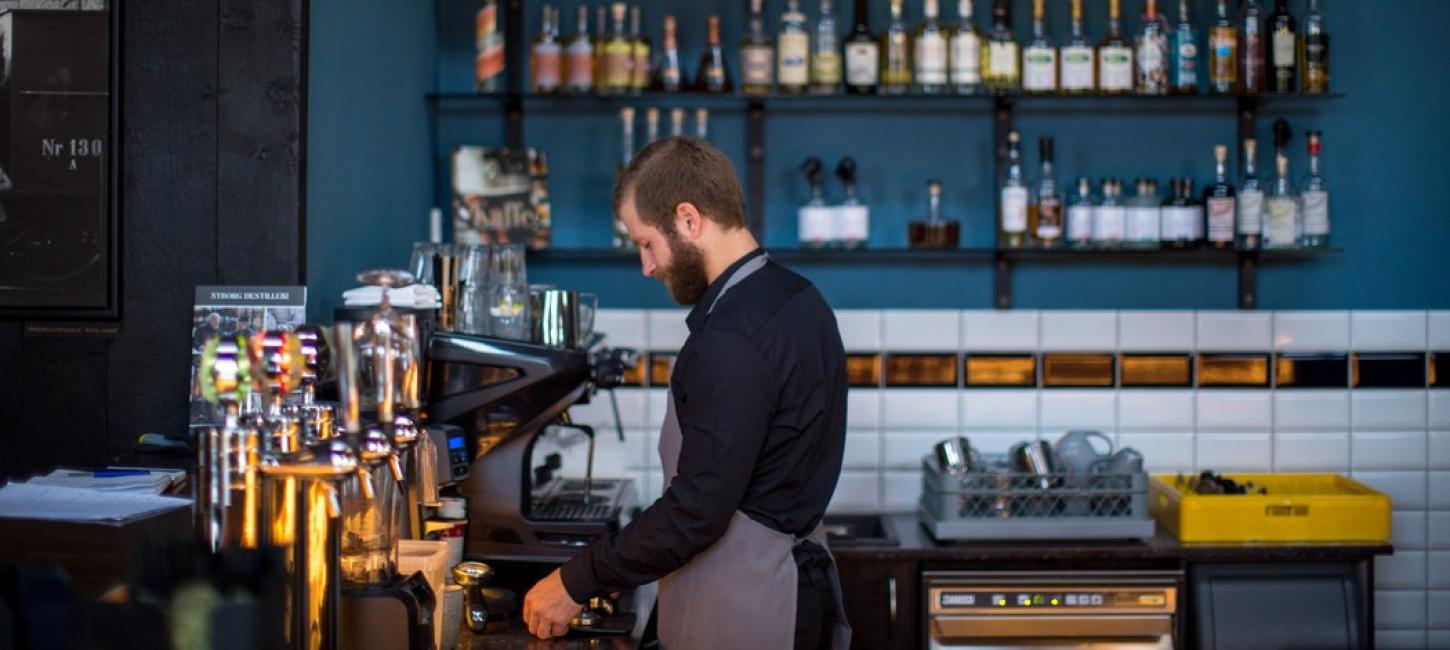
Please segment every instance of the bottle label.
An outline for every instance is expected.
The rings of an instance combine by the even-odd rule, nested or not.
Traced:
[[[1144,36],[1137,53],[1137,57],[1140,88],[1144,90],[1160,90],[1167,82],[1167,44],[1161,35]]]
[[[1094,85],[1094,60],[1092,47],[1075,46],[1062,48],[1062,76],[1061,85],[1064,90],[1092,90]]]
[[[1238,211],[1237,232],[1241,235],[1258,235],[1262,233],[1262,221],[1264,196],[1261,190],[1243,190],[1238,197]]]
[[[1024,89],[1032,91],[1049,91],[1056,90],[1057,78],[1056,52],[1050,48],[1028,48],[1024,53],[1024,70],[1023,83]]]
[[[1092,206],[1085,204],[1071,206],[1067,211],[1067,236],[1069,240],[1076,242],[1084,242],[1093,240],[1093,210]]]
[[[650,58],[650,47],[638,42],[633,49],[632,78],[632,87],[643,90],[649,86],[651,73]]]
[[[848,242],[865,242],[869,237],[869,207],[864,205],[845,205],[837,207],[837,223],[839,239]]]
[[[808,64],[809,50],[809,35],[803,32],[787,32],[781,34],[779,40],[779,61],[778,78],[781,85],[803,86],[809,83],[809,68]]]
[[[774,51],[771,47],[756,45],[749,45],[741,49],[741,59],[742,83],[746,85],[770,86],[773,82],[774,64]]]
[[[939,34],[926,34],[917,40],[915,53],[916,65],[916,79],[918,84],[929,84],[942,85],[947,82],[947,55],[945,39]]]
[[[1271,197],[1266,200],[1266,220],[1265,245],[1275,247],[1292,247],[1297,245],[1299,232],[1296,217],[1296,201],[1290,197]]]
[[[1214,28],[1211,34],[1211,44],[1213,63],[1211,70],[1212,81],[1219,84],[1228,84],[1236,81],[1237,33],[1233,28]]]
[[[476,81],[481,85],[492,81],[501,77],[504,69],[505,59],[505,52],[502,40],[495,35],[490,37],[485,45],[478,53],[475,63]]]
[[[1314,235],[1318,236],[1327,235],[1330,230],[1328,194],[1321,190],[1304,191],[1301,196],[1303,202],[1304,216],[1304,231],[1306,235]]]
[[[1063,219],[1061,202],[1056,199],[1043,199],[1039,201],[1037,237],[1043,240],[1055,240],[1063,236]]]
[[[873,42],[853,42],[846,45],[846,68],[847,84],[854,86],[873,86],[877,84],[879,73],[879,46]]]
[[[548,43],[535,46],[533,63],[534,87],[539,90],[555,90],[561,85],[560,54],[560,46],[556,43]]]
[[[815,53],[811,70],[812,83],[823,85],[833,85],[841,83],[842,71],[841,55],[833,50]]]
[[[1121,206],[1099,206],[1093,209],[1093,240],[1104,242],[1116,242],[1124,239],[1125,233],[1126,210]]]
[[[821,206],[809,206],[800,208],[799,213],[799,238],[801,243],[824,243],[832,240],[835,236],[834,222],[835,210],[829,207]]]
[[[1126,211],[1126,240],[1136,242],[1160,242],[1161,214],[1160,207],[1154,207],[1129,207]]]
[[[1001,193],[1002,215],[1002,231],[1009,233],[1027,233],[1027,221],[1028,193],[1025,187],[1009,187],[1003,189]]]
[[[1191,87],[1197,85],[1198,65],[1198,49],[1191,32],[1178,31],[1179,42],[1176,51],[1175,85],[1179,87]]]
[[[476,49],[481,50],[485,49],[487,41],[496,33],[497,23],[497,4],[485,4],[475,16],[475,35]]]
[[[1295,57],[1296,41],[1294,32],[1287,30],[1276,30],[1272,38],[1273,50],[1273,67],[1278,68],[1293,68],[1295,64]]]
[[[1207,237],[1210,242],[1233,242],[1235,231],[1234,225],[1236,202],[1232,197],[1216,197],[1207,199],[1208,222]]]
[[[952,83],[960,85],[972,85],[981,83],[981,48],[980,39],[975,33],[963,32],[953,37],[950,60]]]
[[[1174,206],[1162,208],[1162,215],[1161,240],[1166,241],[1194,241],[1199,239],[1198,232],[1199,228],[1198,223],[1202,214],[1196,206]]]
[[[1006,43],[992,42],[988,48],[989,64],[989,73],[993,78],[1016,79],[1019,75],[1018,48],[1016,43],[1010,42]]]
[[[1102,90],[1131,90],[1133,86],[1133,59],[1131,50],[1125,47],[1105,47],[1100,50],[1101,64],[1100,79]]]
[[[568,82],[571,88],[586,90],[593,86],[593,55],[592,50],[587,43],[573,45],[569,49],[567,59]]]
[[[632,79],[633,56],[630,45],[624,41],[616,43],[611,43],[606,46],[604,85],[613,88],[626,88],[630,86]]]

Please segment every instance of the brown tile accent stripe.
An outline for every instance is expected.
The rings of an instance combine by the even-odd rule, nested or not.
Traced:
[[[893,387],[957,387],[958,365],[956,353],[936,354],[890,355],[886,357],[886,385]]]
[[[846,360],[846,371],[848,385],[852,387],[875,388],[881,386],[882,370],[882,356],[878,354],[848,354]]]
[[[1269,387],[1269,354],[1235,354],[1203,353],[1198,356],[1198,383],[1200,387]]]
[[[970,387],[1037,387],[1037,360],[1035,355],[1028,354],[1018,355],[970,355],[965,358],[965,385]]]
[[[651,352],[649,358],[650,369],[649,376],[650,385],[654,387],[668,387],[674,363],[678,355],[671,353]]]
[[[1114,373],[1115,358],[1113,354],[1048,353],[1043,355],[1043,368],[1042,383],[1043,387],[1113,387],[1115,382]]]
[[[1120,359],[1121,369],[1121,385],[1127,387],[1193,387],[1193,358],[1186,354],[1123,354]]]

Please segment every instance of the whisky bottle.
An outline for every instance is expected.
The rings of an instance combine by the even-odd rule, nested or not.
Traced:
[[[858,95],[868,95],[876,92],[880,71],[880,46],[870,30],[867,0],[854,0],[853,30],[845,42],[845,81],[848,92]]]
[[[1126,208],[1122,201],[1122,181],[1115,179],[1104,179],[1102,183],[1103,191],[1103,200],[1093,208],[1093,245],[1103,248],[1115,248],[1121,245],[1126,233]]]
[[[982,39],[973,19],[973,0],[958,0],[958,25],[951,35],[949,56],[950,80],[955,93],[965,95],[979,94],[982,90],[981,50]]]
[[[835,94],[839,89],[842,77],[842,66],[839,37],[831,0],[821,0],[820,15],[816,23],[810,67],[811,92],[815,94]]]
[[[1193,23],[1187,0],[1179,0],[1179,22],[1172,36],[1172,50],[1174,61],[1172,68],[1171,88],[1174,93],[1183,94],[1197,94],[1199,84],[1199,62],[1201,58],[1199,52],[1197,31]]]
[[[1301,196],[1303,213],[1303,234],[1299,245],[1306,247],[1327,247],[1330,242],[1330,220],[1328,187],[1320,174],[1320,156],[1322,152],[1321,135],[1320,131],[1308,131],[1307,136],[1308,141],[1309,173],[1304,180]]]
[[[695,89],[700,92],[719,94],[732,92],[732,85],[724,60],[722,43],[720,35],[720,19],[718,15],[710,15],[707,20],[707,43],[702,53]]]
[[[1264,248],[1269,249],[1293,248],[1298,246],[1303,233],[1303,215],[1300,200],[1289,177],[1289,158],[1282,152],[1276,156],[1276,178],[1264,200]]]
[[[848,249],[857,249],[864,248],[869,237],[869,207],[857,196],[857,166],[853,158],[844,156],[838,164],[836,174],[844,185],[844,198],[837,210],[837,222],[836,229],[841,246]]]
[[[1245,139],[1243,143],[1244,163],[1244,176],[1239,187],[1236,226],[1236,248],[1243,250],[1256,250],[1262,247],[1262,237],[1264,201],[1264,192],[1255,172],[1256,164],[1257,148],[1255,139]]]
[[[1077,191],[1067,209],[1066,216],[1066,237],[1069,246],[1079,249],[1089,248],[1093,242],[1093,217],[1094,207],[1092,197],[1091,181],[1086,177],[1080,177],[1076,183]]]
[[[928,185],[928,213],[923,219],[914,220],[909,223],[908,238],[910,248],[958,248],[960,239],[960,225],[957,221],[944,218],[942,206],[942,183],[938,180],[929,180]]]
[[[1024,180],[1020,152],[1020,132],[1013,130],[1008,133],[1008,173],[1000,191],[999,210],[999,248],[1012,249],[1024,248],[1028,245],[1029,221],[1029,196]]]
[[[1293,93],[1298,90],[1297,73],[1296,69],[1298,40],[1295,21],[1288,8],[1286,0],[1278,0],[1275,11],[1270,18],[1269,29],[1271,36],[1271,49],[1270,66],[1272,71],[1271,91],[1275,93]]]
[[[566,47],[567,90],[576,94],[587,94],[593,90],[594,54],[588,28],[588,5],[579,5],[578,10],[578,29],[576,34],[571,38]]]
[[[1211,92],[1218,94],[1231,94],[1237,92],[1238,44],[1238,31],[1228,14],[1227,0],[1217,0],[1216,19],[1210,33],[1210,47],[1209,87]]]
[[[613,31],[604,46],[604,78],[600,92],[604,94],[623,94],[629,91],[632,83],[633,45],[626,33],[625,26],[628,6],[624,3],[614,3],[611,7],[613,22]]]
[[[1234,246],[1236,204],[1234,187],[1229,182],[1227,172],[1228,146],[1218,145],[1214,147],[1215,173],[1213,182],[1205,188],[1204,201],[1206,208],[1206,238],[1208,247],[1216,249],[1228,249]]]
[[[546,4],[542,8],[542,20],[541,31],[534,39],[531,50],[530,70],[532,92],[539,94],[553,94],[559,92],[561,85],[561,46],[558,39],[557,8]]]
[[[1010,10],[1008,0],[997,0],[994,6],[994,28],[988,40],[984,45],[984,64],[987,90],[1000,94],[1016,92],[1021,86],[1021,74],[1020,49],[1011,29]]]
[[[677,92],[681,90],[683,85],[683,72],[681,68],[680,56],[678,48],[676,18],[672,15],[666,15],[663,20],[663,31],[662,48],[659,59],[656,64],[654,89],[661,92]]]
[[[882,41],[881,54],[882,60],[879,93],[890,95],[898,95],[907,93],[912,83],[912,73],[910,36],[902,19],[902,0],[890,0],[890,20]]]
[[[632,73],[631,90],[637,93],[647,90],[651,82],[651,44],[641,31],[641,10],[640,6],[633,6],[630,11],[632,52]]]
[[[1036,222],[1035,234],[1038,245],[1044,248],[1055,248],[1060,245],[1064,232],[1063,198],[1056,184],[1054,165],[1053,138],[1044,137],[1039,140],[1041,163],[1041,176],[1038,181],[1034,199],[1030,209],[1029,222]]]
[[[1120,14],[1120,0],[1109,0],[1109,13],[1108,32],[1098,50],[1099,85],[1101,92],[1108,94],[1120,94],[1132,92],[1134,84],[1133,52],[1123,35]]]
[[[1137,77],[1137,90],[1140,94],[1151,95],[1167,94],[1169,87],[1168,67],[1170,62],[1168,25],[1165,18],[1157,11],[1156,0],[1147,0],[1137,39],[1135,56]]]
[[[773,87],[775,70],[775,51],[774,46],[765,30],[762,9],[762,0],[751,0],[751,12],[748,32],[741,40],[740,59],[742,82],[742,92],[751,95],[765,95],[770,93]]]
[[[1319,12],[1319,0],[1310,0],[1308,13],[1304,19],[1300,44],[1301,77],[1301,92],[1308,94],[1323,94],[1329,92],[1329,35],[1326,30],[1323,15]]]
[[[802,94],[806,92],[809,84],[810,36],[806,29],[806,16],[800,9],[799,0],[789,0],[787,10],[782,16],[782,28],[777,40],[779,47],[779,54],[777,80],[779,92],[789,94]]]
[[[608,13],[609,9],[608,5],[602,5],[596,8],[596,16],[594,38],[592,49],[594,55],[593,67],[594,93],[599,94],[606,94],[604,90],[606,70],[606,45],[609,39]]]
[[[1072,35],[1069,41],[1061,50],[1061,89],[1068,94],[1084,94],[1093,92],[1097,88],[1095,63],[1096,53],[1090,41],[1086,38],[1082,9],[1082,0],[1072,0]]]
[[[924,17],[916,32],[915,39],[914,74],[917,91],[923,94],[940,94],[946,90],[948,79],[948,59],[946,35],[938,20],[938,0],[924,0]]]
[[[1047,33],[1044,20],[1044,0],[1033,0],[1033,38],[1023,52],[1023,92],[1045,94],[1055,93],[1058,89],[1058,71],[1057,50]]]
[[[1247,0],[1242,11],[1241,22],[1241,30],[1242,40],[1240,48],[1240,93],[1263,93],[1266,87],[1266,61],[1264,25],[1261,8],[1256,0]]]

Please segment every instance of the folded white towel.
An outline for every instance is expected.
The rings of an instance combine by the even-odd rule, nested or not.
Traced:
[[[430,285],[422,284],[415,284],[409,286],[390,289],[387,297],[392,306],[421,309],[437,308],[441,306],[441,297],[436,289]],[[380,304],[382,295],[382,288],[375,286],[365,286],[344,291],[343,296],[345,305],[350,307],[373,306]]]

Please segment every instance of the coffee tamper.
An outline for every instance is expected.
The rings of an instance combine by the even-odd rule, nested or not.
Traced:
[[[494,575],[494,570],[486,564],[474,561],[465,561],[454,567],[453,572],[454,581],[465,589],[462,627],[472,634],[482,634],[485,630],[488,616],[487,603],[484,593],[484,588]]]

